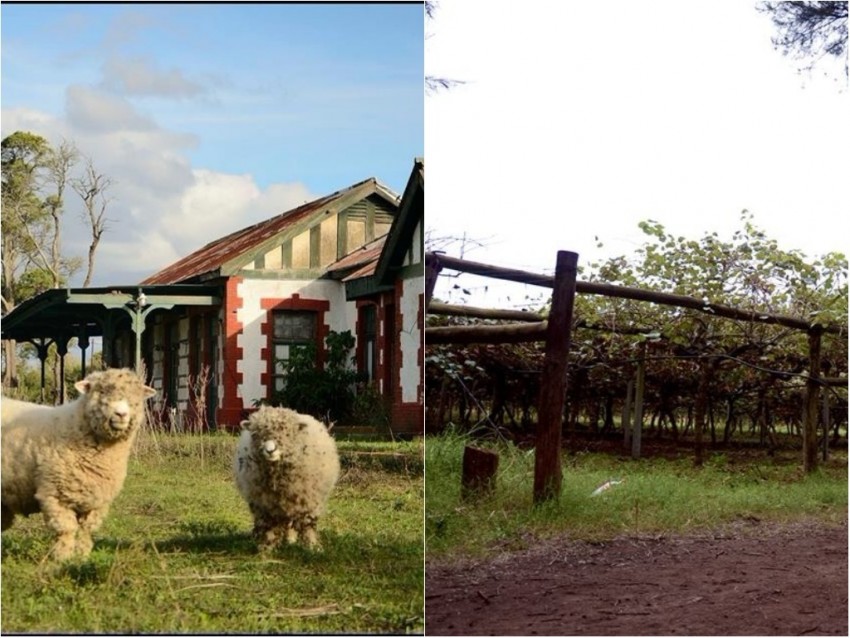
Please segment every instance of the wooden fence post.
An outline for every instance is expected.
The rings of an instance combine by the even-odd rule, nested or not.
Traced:
[[[470,446],[465,446],[462,464],[462,480],[461,495],[463,499],[467,499],[495,492],[499,458],[498,454],[492,451]]]
[[[820,385],[821,359],[821,337],[823,330],[821,326],[817,325],[809,329],[809,365],[806,389],[805,407],[803,429],[804,473],[811,473],[816,469],[818,460],[817,437],[818,408]]]
[[[427,312],[431,302],[436,282],[442,268],[437,254],[433,253],[427,253],[425,257],[425,311]]]
[[[699,365],[699,372],[700,376],[695,403],[694,415],[695,433],[695,443],[694,447],[695,455],[694,462],[696,467],[701,467],[704,462],[704,434],[707,422],[710,398],[710,388],[717,368],[719,364],[719,359],[701,359]]]
[[[822,397],[823,397],[822,404],[822,419],[824,427],[824,437],[822,453],[822,460],[825,462],[828,458],[828,449],[830,426],[830,412],[829,391],[824,391]]]
[[[634,422],[631,455],[633,459],[640,459],[642,433],[643,411],[645,384],[646,350],[646,341],[642,341],[640,345],[640,351],[637,370],[635,389],[635,407]]]
[[[632,432],[631,425],[631,419],[634,388],[634,379],[630,378],[627,383],[626,395],[623,407],[621,421],[624,436],[623,445],[625,449],[630,449],[631,443],[631,436]]]
[[[559,497],[562,477],[561,464],[561,434],[567,385],[567,370],[576,282],[578,254],[566,251],[558,251],[551,308],[548,320],[545,355],[541,378],[543,382],[540,389],[535,455],[534,504]]]

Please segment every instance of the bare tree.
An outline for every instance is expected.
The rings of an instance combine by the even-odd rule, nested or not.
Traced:
[[[112,181],[109,177],[97,172],[91,158],[85,158],[85,167],[83,176],[72,181],[72,187],[82,200],[85,207],[84,217],[87,219],[91,233],[91,242],[88,249],[87,266],[83,287],[89,287],[93,275],[96,251],[102,236],[107,229],[107,219],[105,215],[108,204],[112,201],[105,193],[112,185]]]
[[[848,76],[847,50],[848,30],[848,2],[828,2],[787,1],[783,2],[760,2],[757,6],[758,10],[770,15],[778,34],[772,38],[774,46],[786,56],[806,61],[801,70],[811,71],[821,60],[828,56],[839,60],[843,58],[845,81]]]
[[[2,221],[3,231],[2,310],[4,315],[12,312],[19,302],[50,288],[57,288],[64,284],[76,268],[79,260],[61,258],[61,219],[64,208],[63,197],[69,174],[77,158],[77,153],[72,143],[63,142],[56,150],[42,136],[22,131],[17,131],[3,139],[3,180]],[[14,387],[16,383],[16,346],[13,340],[6,340],[3,352],[4,363],[3,382],[6,387]]]
[[[61,217],[64,210],[64,193],[69,180],[69,174],[79,157],[79,153],[73,143],[63,140],[58,147],[52,150],[46,163],[46,168],[48,179],[54,187],[54,192],[46,197],[44,201],[44,206],[52,220],[52,232],[48,235],[50,246],[50,255],[45,255],[40,247],[41,243],[35,242],[42,259],[44,268],[49,272],[53,279],[53,288],[61,288],[64,279],[80,266],[75,260],[63,260],[61,252]]]
[[[463,84],[463,81],[428,75],[426,75],[425,80],[426,90],[431,93],[441,89],[447,89],[458,84]],[[426,17],[433,20],[437,7],[437,3],[432,0],[425,0],[425,7]]]

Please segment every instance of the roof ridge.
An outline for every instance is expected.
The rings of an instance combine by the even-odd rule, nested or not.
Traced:
[[[371,183],[375,191],[398,206],[401,196],[372,176],[351,185],[284,211],[215,239],[198,248],[154,273],[140,282],[144,284],[183,281],[213,270],[223,264],[222,246],[232,246],[243,241],[242,251],[265,239],[261,236],[264,228],[274,228],[276,224],[284,225],[289,218],[296,220],[301,216],[316,212],[332,202]],[[201,270],[201,259],[208,270]],[[257,238],[250,238],[256,234]]]

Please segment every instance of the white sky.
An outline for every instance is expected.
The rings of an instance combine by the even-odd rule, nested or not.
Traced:
[[[433,237],[468,237],[485,245],[467,251],[468,259],[541,272],[553,271],[557,250],[576,251],[581,265],[605,257],[632,253],[645,239],[636,226],[640,220],[657,219],[671,233],[697,239],[711,230],[730,240],[745,207],[755,215],[754,222],[785,249],[799,249],[811,256],[847,250],[846,218],[850,205],[848,149],[850,145],[850,99],[842,76],[800,76],[795,63],[772,48],[770,18],[755,11],[755,2],[736,0],[665,0],[590,2],[506,2],[502,0],[440,0],[435,17],[426,26],[426,73],[461,80],[466,84],[426,96],[426,154],[428,161],[427,226]],[[538,295],[541,290],[464,276],[459,282],[473,293],[466,302],[501,307],[522,306],[526,294]],[[457,302],[463,301],[444,278],[436,295]],[[447,252],[459,257],[458,245]]]

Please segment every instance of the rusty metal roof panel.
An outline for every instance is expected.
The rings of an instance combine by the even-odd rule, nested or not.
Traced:
[[[280,233],[295,226],[313,215],[317,215],[345,196],[364,186],[371,185],[375,192],[391,201],[398,202],[398,196],[373,177],[329,195],[304,204],[296,208],[223,237],[208,244],[142,281],[141,284],[170,284],[182,282],[201,281],[220,276],[223,265],[236,259]]]
[[[360,269],[371,264],[376,264],[380,256],[387,237],[387,233],[329,265],[327,270],[331,274],[341,274],[348,278],[353,269]]]

